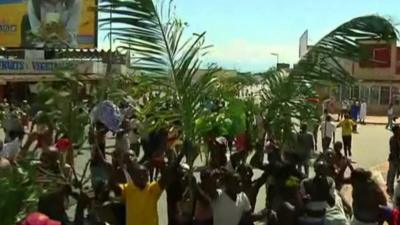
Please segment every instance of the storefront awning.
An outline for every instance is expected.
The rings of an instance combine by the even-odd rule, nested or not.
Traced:
[[[54,75],[49,74],[45,75],[0,75],[0,85],[4,85],[8,82],[44,82],[61,81]],[[84,75],[82,80],[85,81],[100,80],[105,76],[98,75],[92,74],[94,75]]]

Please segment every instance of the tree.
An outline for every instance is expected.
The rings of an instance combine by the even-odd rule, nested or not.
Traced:
[[[333,82],[345,84],[353,82],[354,80],[340,62],[342,60],[349,60],[357,63],[362,56],[362,49],[359,41],[368,40],[397,41],[398,37],[398,32],[393,24],[388,20],[382,17],[375,15],[369,15],[355,18],[341,25],[329,33],[313,46],[309,51],[298,63],[290,74],[296,78],[296,80],[301,80],[305,79],[314,83],[319,82]]]
[[[137,0],[133,1],[113,0],[105,0],[100,8],[101,12],[112,12],[115,16],[101,20],[107,24],[113,23],[112,33],[123,49],[131,50],[134,55],[134,61],[133,68],[143,73],[142,78],[143,83],[150,83],[153,88],[161,91],[164,95],[154,99],[148,108],[163,109],[151,114],[149,118],[158,121],[164,121],[169,124],[178,122],[182,131],[182,137],[186,146],[185,150],[188,163],[191,167],[199,152],[195,146],[195,121],[203,112],[201,104],[213,87],[216,80],[213,74],[219,69],[214,65],[209,65],[207,69],[200,70],[203,66],[202,58],[207,52],[209,46],[205,44],[205,33],[195,34],[185,40],[184,32],[186,24],[174,17],[171,5],[166,9],[161,6],[159,11],[152,0]],[[166,105],[166,101],[174,105]]]
[[[264,75],[261,106],[265,114],[266,125],[269,132],[278,142],[282,146],[291,146],[289,142],[293,142],[293,133],[299,122],[312,122],[312,124],[317,124],[322,112],[318,109],[318,105],[308,100],[319,96],[315,92],[317,86],[331,83],[349,85],[353,84],[355,80],[343,66],[341,60],[349,60],[357,63],[362,55],[362,49],[360,43],[363,40],[370,40],[397,41],[397,32],[393,25],[387,19],[374,15],[355,18],[341,25],[322,38],[316,45],[312,46],[307,54],[303,57],[289,74],[281,71],[270,70]]]

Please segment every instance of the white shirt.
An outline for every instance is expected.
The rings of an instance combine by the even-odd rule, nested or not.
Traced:
[[[336,126],[331,122],[326,121],[322,122],[320,130],[321,130],[321,134],[323,138],[324,137],[333,138],[334,132],[335,134]]]
[[[241,192],[242,193],[237,194],[236,202],[231,199],[225,192],[221,190],[217,190],[218,196],[211,204],[213,212],[213,225],[238,225],[244,213],[251,211],[251,207],[250,202],[247,197],[245,193]]]
[[[14,161],[16,158],[20,150],[21,146],[21,141],[18,139],[20,138],[15,138],[14,140],[10,142],[5,144],[0,152],[0,156],[5,158],[11,161]]]
[[[347,110],[348,109],[348,105],[347,102],[343,102],[342,105],[342,110]]]
[[[392,116],[393,114],[393,107],[392,107],[388,109],[388,116]]]

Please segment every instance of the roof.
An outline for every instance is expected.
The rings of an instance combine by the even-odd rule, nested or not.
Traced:
[[[32,74],[25,74],[23,75],[1,75],[0,78],[0,85],[4,85],[8,82],[32,82],[51,81],[61,81],[57,77],[51,74],[44,75]],[[104,77],[100,75],[96,75],[92,74],[93,75],[86,75],[82,77],[82,80],[87,81],[99,80],[103,78]]]

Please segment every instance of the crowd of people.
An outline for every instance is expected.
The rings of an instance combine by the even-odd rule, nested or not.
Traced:
[[[88,134],[90,153],[88,168],[92,193],[82,191],[76,192],[73,179],[74,167],[65,163],[65,152],[74,149],[68,137],[58,135],[56,127],[42,119],[41,111],[32,113],[32,105],[25,102],[19,106],[2,102],[4,138],[0,152],[0,177],[5,170],[18,166],[18,161],[31,152],[39,153],[37,181],[51,175],[61,175],[72,182],[62,185],[58,185],[40,197],[36,212],[28,215],[20,224],[25,225],[54,224],[76,224],[159,225],[158,203],[165,191],[166,197],[167,213],[168,225],[251,225],[257,223],[269,225],[357,225],[382,224],[385,220],[391,224],[400,224],[400,191],[396,191],[395,182],[400,163],[400,127],[392,125],[393,136],[390,140],[390,164],[387,193],[383,190],[370,171],[354,166],[351,149],[352,134],[356,132],[357,121],[353,120],[347,108],[343,108],[343,120],[336,124],[326,110],[319,127],[322,144],[320,152],[312,128],[303,123],[296,135],[295,149],[290,152],[283,152],[274,139],[267,133],[255,155],[239,138],[211,137],[203,141],[209,152],[209,158],[205,164],[202,160],[195,168],[189,166],[187,149],[195,148],[193,144],[181,139],[180,131],[173,125],[148,132],[146,122],[138,119],[128,105],[116,106],[108,100],[88,109],[92,119]],[[266,189],[266,199],[261,211],[256,211],[256,204],[260,205],[259,191],[264,185]],[[69,197],[77,201],[74,219],[67,215]],[[343,185],[352,185],[352,203],[342,194]],[[339,126],[342,130],[342,142],[335,140],[335,131]],[[115,145],[110,146],[109,137],[114,136]],[[390,201],[394,202],[393,207],[388,207]],[[310,171],[311,164],[314,172]]]

